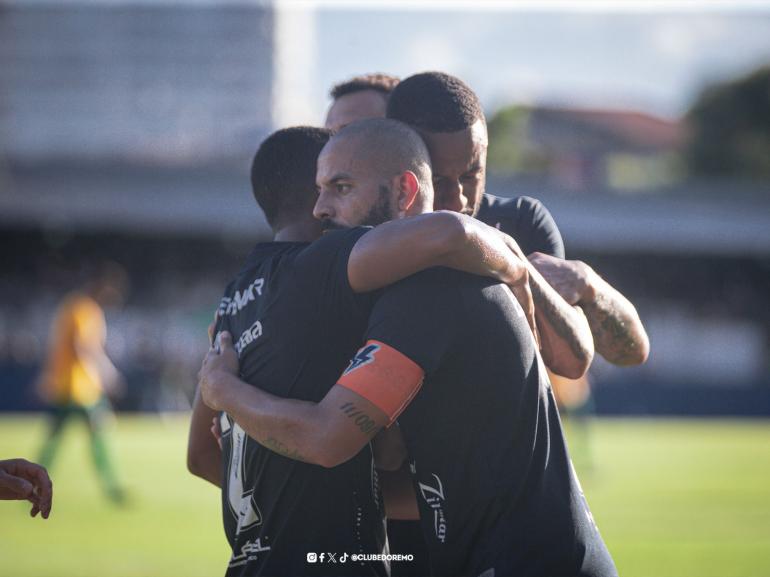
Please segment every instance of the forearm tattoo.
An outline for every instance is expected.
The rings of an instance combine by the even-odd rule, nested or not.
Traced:
[[[630,320],[634,315],[630,317],[623,304],[605,293],[599,293],[593,302],[581,305],[587,317],[597,351],[610,362],[617,364],[622,364],[631,362],[638,357],[640,346],[632,326],[634,323]]]
[[[553,329],[559,337],[567,343],[573,355],[578,359],[583,360],[590,359],[591,354],[581,342],[579,331],[573,325],[570,318],[563,314],[563,309],[552,299],[550,294],[541,287],[539,282],[535,281],[530,283],[532,293],[536,308],[539,313],[546,318]]]
[[[376,422],[372,418],[359,408],[353,402],[347,402],[339,407],[342,412],[346,414],[347,417],[354,421],[355,425],[365,434],[371,435],[376,432],[378,428]]]
[[[301,454],[299,452],[296,448],[291,448],[285,444],[271,436],[263,438],[260,442],[263,446],[281,455],[294,460],[310,463],[310,461]]]

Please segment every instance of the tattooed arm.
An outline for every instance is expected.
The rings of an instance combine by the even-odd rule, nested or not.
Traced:
[[[580,307],[585,312],[594,340],[596,351],[611,363],[622,366],[636,365],[645,362],[649,353],[649,340],[635,308],[624,296],[605,281],[588,265],[580,261],[563,260],[535,252],[530,258],[531,262],[560,295],[569,303]]]
[[[347,388],[335,384],[320,403],[277,397],[241,381],[237,376],[238,361],[229,333],[220,333],[220,352],[209,350],[199,374],[201,397],[210,408],[230,414],[249,436],[265,447],[288,458],[326,467],[334,467],[352,458],[390,421],[389,417],[375,405]]]
[[[594,354],[594,344],[589,325],[583,311],[565,300],[549,283],[536,266],[530,265],[528,279],[535,307],[535,315],[541,354],[547,367],[556,374],[573,379],[579,378],[588,370]],[[531,262],[522,253],[517,244],[509,242],[508,237],[503,237],[510,249],[518,254],[526,261]]]

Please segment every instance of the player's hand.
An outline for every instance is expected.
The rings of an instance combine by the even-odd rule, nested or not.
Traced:
[[[222,436],[220,419],[219,415],[214,417],[212,417],[212,425],[210,429],[212,434],[216,440],[217,444],[221,452],[222,448]]]
[[[22,459],[11,459],[0,462],[0,499],[7,500],[29,500],[33,505],[30,513],[33,517],[41,512],[43,518],[48,519],[52,505],[52,483],[45,468],[41,466]]]
[[[210,345],[214,345],[213,344],[215,340],[216,326],[219,316],[219,310],[217,309],[214,314],[214,318],[208,326],[207,331]]]
[[[232,343],[232,338],[229,332],[224,331],[218,334],[216,341],[205,356],[202,366],[198,374],[199,384],[202,399],[206,405],[215,410],[222,410],[220,403],[221,393],[226,384],[224,377],[237,375],[239,367],[237,354]]]
[[[583,262],[575,260],[567,260],[536,252],[529,256],[529,261],[562,298],[571,305],[576,305],[588,298],[592,298],[591,277],[593,270]]]

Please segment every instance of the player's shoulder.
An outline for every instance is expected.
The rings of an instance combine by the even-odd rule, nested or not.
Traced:
[[[308,242],[280,242],[272,241],[270,242],[261,242],[256,244],[245,260],[241,272],[260,267],[267,262],[271,262],[277,259],[290,258],[296,255],[303,249],[308,246]]]
[[[256,245],[246,258],[241,268],[229,286],[236,287],[252,278],[256,274],[265,274],[266,272],[293,261],[309,243],[306,242],[261,242]]]
[[[226,286],[218,310],[218,316],[233,315],[264,294],[269,286],[279,286],[287,271],[292,269],[292,263],[301,251],[309,243],[289,242],[263,242],[257,244],[248,255],[239,271]]]
[[[307,245],[297,256],[294,267],[295,274],[307,280],[320,277],[329,278],[330,271],[344,271],[344,277],[347,278],[347,263],[350,254],[358,240],[372,228],[370,227],[354,227],[352,228],[331,230],[324,233],[322,237]]]
[[[351,249],[359,239],[371,229],[371,227],[365,226],[359,226],[355,227],[330,230],[326,232],[317,240],[309,244],[303,253],[310,254],[314,254],[335,253],[343,248]]]
[[[489,212],[509,217],[513,217],[523,213],[537,212],[546,209],[542,202],[532,197],[523,195],[514,197],[501,197],[486,193],[483,194],[479,212]]]

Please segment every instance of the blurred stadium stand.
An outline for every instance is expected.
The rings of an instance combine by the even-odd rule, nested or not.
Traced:
[[[133,287],[125,309],[108,311],[108,349],[128,380],[127,396],[119,403],[123,408],[156,410],[188,407],[200,356],[206,345],[205,331],[227,278],[236,272],[251,243],[269,232],[249,193],[248,164],[257,144],[276,124],[274,107],[275,11],[270,3],[153,2],[0,2],[0,230],[3,273],[0,285],[0,409],[38,408],[31,386],[44,356],[47,335],[55,305],[64,293],[76,286],[81,265],[112,259],[127,268]]]
[[[255,241],[267,239],[269,232],[250,195],[248,162],[261,138],[284,121],[303,67],[292,68],[286,58],[300,58],[276,30],[283,28],[271,3],[159,2],[161,3],[0,1],[0,255],[3,264],[0,297],[0,410],[39,409],[31,388],[43,357],[48,330],[57,300],[77,283],[79,265],[109,258],[127,269],[133,286],[125,309],[108,311],[108,351],[128,378],[128,393],[118,406],[132,410],[170,410],[187,408],[206,341],[205,330],[225,284]],[[598,360],[593,371],[598,411],[619,414],[770,414],[770,200],[767,184],[689,183],[643,192],[557,186],[554,180],[490,175],[488,191],[503,196],[526,194],[541,199],[554,215],[566,241],[568,256],[588,261],[637,305],[650,333],[653,351],[646,366],[621,370]],[[549,109],[543,113],[541,139],[553,143],[555,126],[563,126],[565,116]],[[582,129],[573,111],[566,115],[573,136]],[[617,129],[633,133],[633,122]],[[595,131],[585,138],[604,141]],[[612,126],[611,114],[600,118]]]

